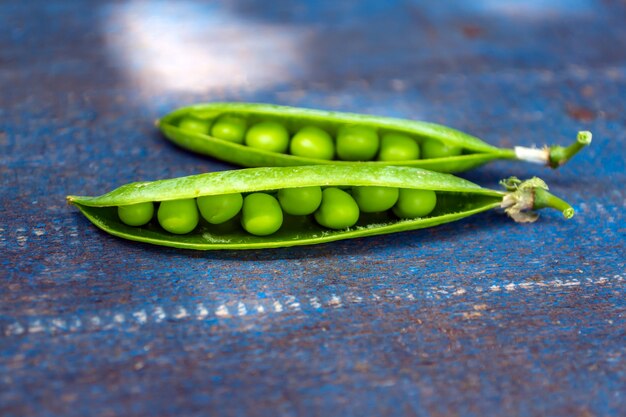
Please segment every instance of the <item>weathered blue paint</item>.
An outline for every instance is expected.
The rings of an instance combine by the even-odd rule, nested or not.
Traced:
[[[167,3],[32,0],[1,2],[0,6],[0,416],[309,415],[538,416],[622,416],[626,414],[625,225],[626,59],[623,2],[585,1],[487,1],[459,2],[367,1]],[[257,101],[422,119],[447,124],[477,135],[496,145],[569,143],[578,130],[593,130],[595,143],[558,172],[521,164],[497,163],[465,175],[471,180],[494,188],[503,176],[542,176],[556,193],[574,204],[579,213],[569,222],[547,211],[535,225],[518,225],[493,212],[435,229],[315,246],[266,251],[199,253],[136,244],[102,234],[63,201],[66,193],[97,194],[131,181],[178,176],[232,167],[174,148],[157,133],[151,121],[181,105],[217,100]],[[202,48],[186,50],[195,60],[208,81],[196,89],[176,84],[154,60],[153,36],[168,54],[168,36],[179,31],[216,54],[215,62],[203,67]]]

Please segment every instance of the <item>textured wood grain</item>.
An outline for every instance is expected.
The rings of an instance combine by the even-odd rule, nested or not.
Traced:
[[[491,2],[358,2],[154,2],[38,1],[0,3],[0,416],[366,416],[626,416],[626,351],[625,192],[626,57],[625,4],[617,1]],[[245,252],[197,253],[133,243],[102,234],[63,201],[66,194],[96,195],[127,182],[180,176],[232,167],[176,149],[157,133],[152,121],[179,106],[217,100],[253,101],[428,120],[462,129],[498,146],[568,144],[579,130],[593,130],[594,144],[557,172],[522,164],[498,163],[464,175],[470,180],[492,188],[506,176],[542,176],[554,192],[572,202],[578,212],[570,222],[548,211],[533,225],[515,225],[499,213],[488,213],[434,229],[307,247]]]

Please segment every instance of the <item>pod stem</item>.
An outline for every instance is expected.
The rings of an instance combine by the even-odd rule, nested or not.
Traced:
[[[505,212],[517,222],[523,223],[536,221],[539,216],[534,210],[538,210],[544,208],[553,208],[562,212],[563,216],[568,219],[574,216],[574,209],[566,202],[548,192],[548,187],[544,181],[536,177],[526,181],[522,181],[515,177],[510,178],[500,182],[509,191],[503,198],[501,205]]]
[[[592,140],[592,133],[588,131],[578,131],[577,141],[566,147],[558,146],[551,146],[549,149],[549,158],[548,165],[553,168],[557,168],[564,164],[582,149],[590,144]]]
[[[557,168],[564,164],[582,149],[590,144],[592,140],[592,134],[588,131],[579,131],[577,137],[577,141],[566,147],[556,145],[539,149],[520,146],[516,146],[514,149],[515,158],[525,161],[549,166],[553,168]]]

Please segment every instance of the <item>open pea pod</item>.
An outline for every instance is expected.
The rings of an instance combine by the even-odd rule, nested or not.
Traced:
[[[113,235],[132,240],[173,247],[202,250],[271,248],[315,244],[345,239],[420,229],[454,221],[475,214],[500,207],[518,222],[530,222],[536,219],[535,209],[550,207],[560,210],[567,219],[574,215],[574,211],[567,203],[548,193],[546,183],[536,178],[522,183],[514,178],[505,181],[506,191],[489,190],[452,175],[408,167],[362,165],[317,166],[255,168],[209,173],[160,181],[131,183],[98,197],[67,196],[68,202],[74,205],[96,226]],[[280,214],[282,222],[276,231],[263,236],[252,234],[242,228],[247,214],[241,213],[224,223],[215,225],[203,220],[193,224],[191,232],[180,234],[171,233],[162,228],[160,215],[148,213],[147,223],[141,226],[130,226],[121,221],[118,212],[119,208],[149,203],[160,208],[169,202],[197,201],[208,196],[243,195],[245,211],[247,197],[261,193],[270,198],[283,190],[306,189],[302,187],[320,187],[326,191],[332,189],[349,197],[359,187],[382,187],[386,189],[419,190],[436,195],[436,203],[428,209],[427,213],[415,218],[398,218],[396,209],[373,213],[357,213],[358,220],[349,227],[325,227],[317,221],[325,196],[315,214],[305,215]],[[337,216],[342,216],[340,206]]]
[[[519,160],[546,165],[555,168],[562,165],[591,141],[591,132],[579,132],[577,140],[567,147],[551,146],[540,149],[517,146],[512,149],[494,147],[473,136],[445,126],[425,122],[375,116],[250,103],[208,103],[181,108],[158,120],[157,125],[168,139],[186,149],[245,167],[306,165],[363,163],[369,165],[394,165],[409,166],[450,173],[465,171],[496,159]]]

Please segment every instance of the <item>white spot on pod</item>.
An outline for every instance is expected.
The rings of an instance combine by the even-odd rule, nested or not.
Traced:
[[[514,149],[516,156],[516,158],[522,161],[539,164],[547,164],[549,159],[549,152],[548,148],[544,149],[531,148],[520,146],[516,146]]]

